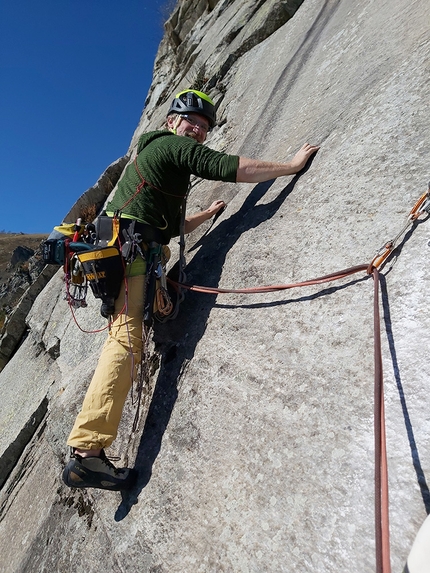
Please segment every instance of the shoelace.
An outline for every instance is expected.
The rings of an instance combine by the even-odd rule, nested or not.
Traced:
[[[115,476],[124,472],[124,470],[116,467],[106,455],[103,449],[100,454],[100,458],[110,469],[114,470]]]

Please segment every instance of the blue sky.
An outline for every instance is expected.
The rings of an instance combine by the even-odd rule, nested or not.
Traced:
[[[155,55],[163,33],[163,23],[176,2],[169,0],[0,0],[0,231],[32,233],[48,233],[61,221],[75,201],[85,190],[93,185],[108,165],[125,154],[140,117],[151,81]]]

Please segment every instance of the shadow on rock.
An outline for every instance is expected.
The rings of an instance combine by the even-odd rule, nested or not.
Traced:
[[[162,357],[160,370],[145,423],[135,463],[139,476],[135,488],[131,491],[123,494],[123,499],[115,515],[116,522],[124,519],[151,478],[153,465],[160,451],[163,436],[168,424],[178,395],[178,384],[187,365],[192,360],[197,345],[205,331],[208,318],[216,300],[216,295],[202,295],[198,293],[189,292],[181,306],[178,318],[174,321],[156,325],[154,331],[154,339],[156,346]],[[302,171],[294,176],[290,182],[271,203],[260,205],[256,205],[264,196],[275,180],[257,184],[249,194],[239,211],[221,223],[206,236],[202,242],[205,247],[198,251],[186,269],[187,279],[190,283],[218,286],[224,263],[229,251],[241,235],[273,217],[294,188],[301,175],[308,170],[312,162],[313,156]]]

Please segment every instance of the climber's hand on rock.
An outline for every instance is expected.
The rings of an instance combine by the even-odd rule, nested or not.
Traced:
[[[217,200],[212,203],[206,211],[207,212],[209,216],[208,218],[210,218],[217,213],[222,209],[224,209],[226,206],[225,202],[221,200]]]
[[[312,145],[308,143],[305,143],[290,161],[290,165],[292,170],[292,173],[296,173],[303,169],[310,157],[318,151],[320,147],[318,146]]]
[[[184,233],[190,233],[205,221],[209,219],[218,213],[221,213],[221,210],[225,208],[226,205],[224,201],[218,200],[212,203],[208,208],[203,211],[200,211],[186,217],[185,220]]]

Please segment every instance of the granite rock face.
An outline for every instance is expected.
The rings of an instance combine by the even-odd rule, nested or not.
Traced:
[[[95,366],[106,333],[87,334],[79,331],[64,301],[61,272],[55,274],[36,299],[27,318],[28,335],[0,375],[2,398],[0,405],[0,543],[4,573],[39,571],[125,571],[160,573],[347,571],[354,573],[375,571],[373,383],[373,280],[364,271],[340,281],[274,293],[213,295],[188,293],[176,321],[156,326],[151,349],[151,379],[144,392],[138,431],[130,432],[137,404],[129,398],[116,442],[108,453],[139,469],[138,487],[128,494],[98,491],[70,491],[59,480],[66,455],[65,442]],[[140,132],[160,126],[172,95],[194,80],[217,100],[219,124],[207,143],[216,149],[271,160],[286,160],[306,141],[322,145],[308,169],[300,175],[257,185],[194,181],[188,210],[204,208],[219,197],[229,203],[225,212],[212,228],[204,226],[187,238],[187,278],[190,283],[230,288],[293,283],[369,262],[374,254],[405,227],[410,208],[427,188],[430,120],[428,109],[430,38],[430,10],[425,0],[365,0],[353,3],[336,0],[305,0],[300,7],[289,2],[228,1],[190,2],[183,0],[170,19],[155,63],[153,83],[129,150],[131,158]],[[430,468],[428,383],[430,362],[425,351],[429,343],[430,321],[427,306],[430,223],[424,215],[401,234],[396,252],[381,269],[382,344],[390,495],[391,558],[393,571],[401,571],[415,536],[430,509],[428,483]],[[96,300],[89,298],[89,308],[76,310],[74,317],[84,331],[98,331],[105,325]],[[285,21],[260,36],[269,8],[276,14],[290,12]],[[178,245],[172,242],[173,263]]]
[[[145,112],[133,138],[131,148],[136,144],[138,136],[148,128],[162,125],[173,94],[192,85],[197,89],[210,91],[212,97],[218,105],[226,89],[223,80],[227,73],[239,58],[270,35],[290,19],[304,0],[223,0],[184,0],[177,3],[177,7],[165,25],[166,33],[160,45],[154,68],[153,80],[145,104]]]

